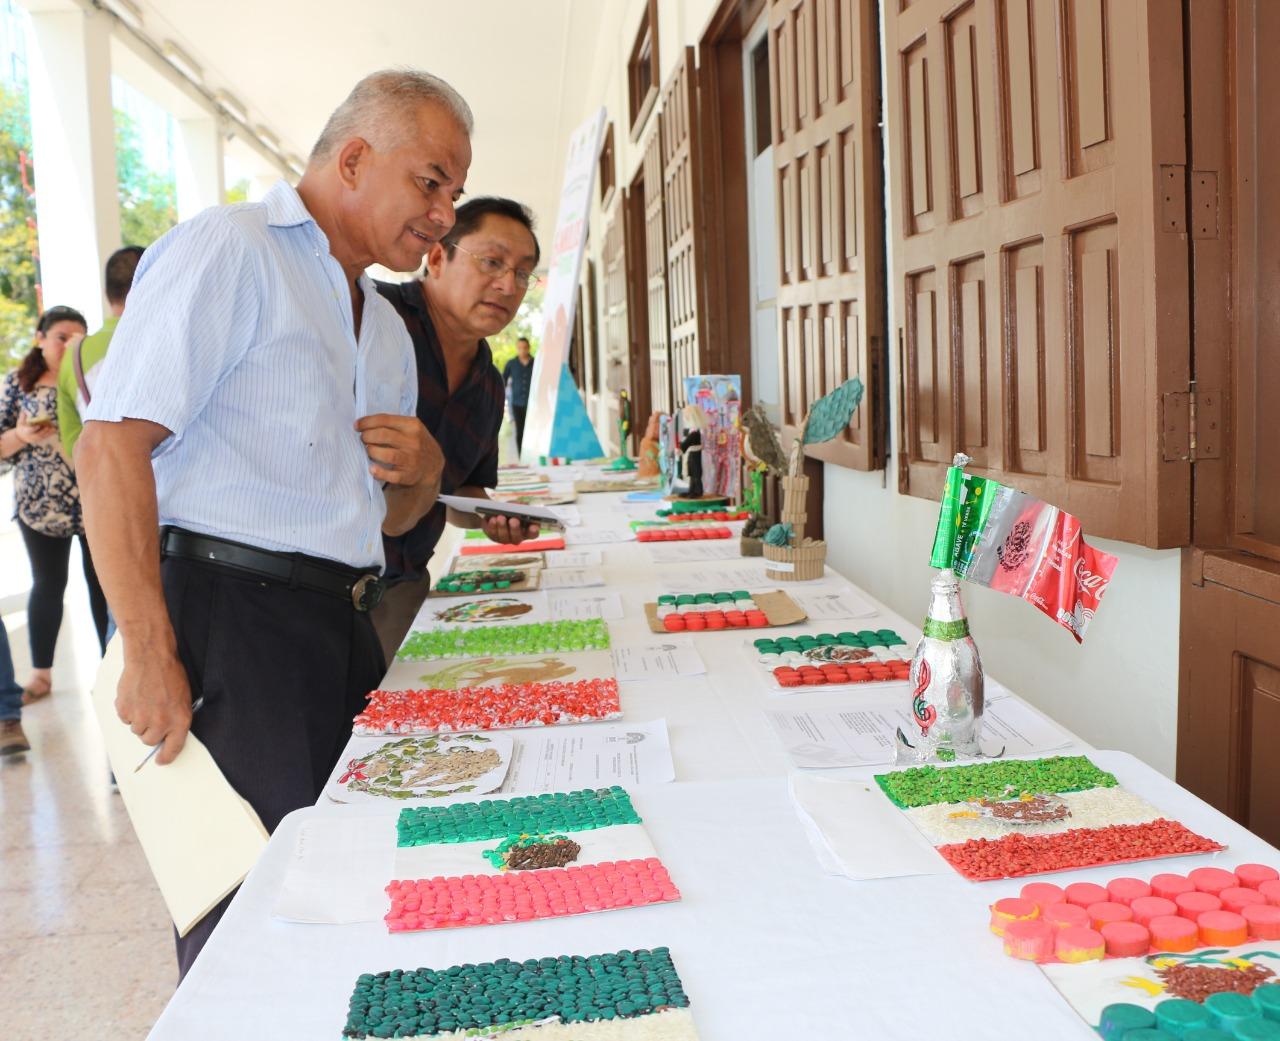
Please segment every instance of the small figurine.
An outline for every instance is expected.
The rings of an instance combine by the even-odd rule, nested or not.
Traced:
[[[659,431],[660,413],[654,411],[649,417],[644,434],[642,438],[638,455],[638,476],[642,478],[659,476],[661,469],[659,450]]]
[[[703,494],[702,465],[703,411],[698,406],[686,406],[681,412],[682,425],[686,428],[679,445],[683,469],[688,485],[685,495],[690,498],[700,498]]]

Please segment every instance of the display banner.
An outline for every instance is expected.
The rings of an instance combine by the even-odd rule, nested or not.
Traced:
[[[547,286],[543,302],[544,326],[534,365],[520,462],[532,464],[541,456],[551,455],[560,397],[569,391],[578,394],[571,381],[562,379],[575,318],[577,291],[588,228],[591,198],[606,110],[602,108],[575,130],[570,139],[556,225],[548,259]],[[584,411],[579,400],[578,407],[565,410],[576,415]]]

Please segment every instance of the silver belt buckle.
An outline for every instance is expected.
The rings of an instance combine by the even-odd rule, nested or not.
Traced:
[[[364,574],[354,584],[351,592],[352,602],[357,611],[368,612],[378,605],[382,598],[383,588],[377,575],[371,574]]]

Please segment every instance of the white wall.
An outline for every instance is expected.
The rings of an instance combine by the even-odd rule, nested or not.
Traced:
[[[1083,645],[1077,645],[1069,633],[1031,606],[1005,594],[965,584],[962,593],[986,672],[1095,746],[1129,751],[1172,778],[1175,758],[1179,606],[1179,552],[1150,550],[1106,540],[1088,539],[1094,545],[1121,558],[1116,573]],[[928,603],[931,569],[927,566],[939,509],[936,501],[898,494],[892,461],[888,487],[882,487],[882,473],[861,473],[830,465],[824,468],[824,522],[831,566],[919,625]]]

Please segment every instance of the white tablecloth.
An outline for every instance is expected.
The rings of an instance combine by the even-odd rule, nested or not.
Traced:
[[[953,874],[859,882],[823,875],[790,802],[786,780],[788,763],[761,710],[784,700],[770,695],[744,654],[740,633],[696,634],[709,674],[672,683],[623,683],[622,700],[627,720],[668,719],[678,782],[639,788],[633,797],[660,854],[684,897],[679,903],[564,919],[391,936],[381,923],[331,926],[288,924],[270,917],[302,821],[313,815],[387,815],[390,843],[395,809],[319,806],[286,817],[195,966],[150,1034],[153,1041],[339,1039],[352,986],[362,972],[657,946],[670,946],[703,1041],[797,1038],[993,1041],[1095,1037],[1034,966],[1008,959],[986,929],[988,904],[1021,888],[1019,880],[974,885]],[[1250,861],[1280,864],[1280,853],[1144,764],[1122,753],[1091,753],[1129,788],[1193,829],[1230,845],[1226,853],[1041,877],[1061,883]],[[603,546],[606,578],[622,594],[628,617],[610,626],[615,643],[649,637],[641,610],[661,579],[642,544]],[[894,628],[911,643],[919,629],[884,609],[876,619],[840,623],[837,629]],[[848,702],[862,695],[817,693],[785,698],[785,705],[816,708]],[[581,498],[584,524],[617,505],[618,495]],[[802,631],[831,631],[831,621]],[[866,777],[867,769],[831,773]]]

